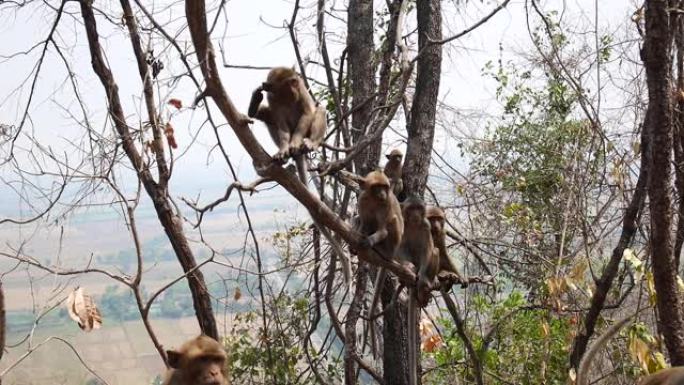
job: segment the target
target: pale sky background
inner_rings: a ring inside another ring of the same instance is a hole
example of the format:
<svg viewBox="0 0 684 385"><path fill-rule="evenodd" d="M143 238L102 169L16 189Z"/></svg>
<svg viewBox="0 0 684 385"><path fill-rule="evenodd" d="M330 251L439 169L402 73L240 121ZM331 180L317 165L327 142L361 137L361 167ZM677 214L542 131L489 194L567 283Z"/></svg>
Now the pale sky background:
<svg viewBox="0 0 684 385"><path fill-rule="evenodd" d="M519 55L532 49L525 19L524 0L513 0L508 6L485 24L466 36L445 46L440 96L442 102L457 109L460 114L450 115L441 109L437 112L447 121L453 121L455 132L480 134L490 118L497 116L502 108L494 96L496 83L481 74L487 61L519 61ZM186 108L177 113L163 102L170 97L180 98L187 107L196 95L194 86L184 77L174 90L160 98L162 116L172 116L179 146L171 187L173 196L193 197L202 192L202 203L217 198L232 180L218 151L207 154L216 141L208 125L203 127L204 111ZM219 40L221 27L213 35L216 49L223 44L229 64L248 64L258 66L295 65L295 59L287 29L279 28L291 15L293 1L269 0L231 0L227 4L228 22L224 40ZM47 35L54 18L54 11L39 2L15 13L14 8L0 4L0 122L16 126L21 118L30 87L26 83L42 47L26 55L15 55L29 49ZM70 154L70 159L77 159L78 148L87 145L83 130L73 119L82 120L82 114L74 99L65 68L54 48L50 46L30 110L30 118L23 130L39 137L42 146L48 146L58 153ZM91 125L101 132L106 110L103 88L92 70L77 3L69 2L65 8L73 15L64 15L55 38L73 60L71 64L87 106ZM98 25L102 43L120 89L120 95L132 126L143 120L140 81L127 36L101 20ZM458 33L486 15L502 1L471 1L465 6L454 1L444 1L444 37ZM598 29L621 40L628 29L634 28L629 19L637 6L631 1L609 0L598 2ZM245 112L251 91L265 78L266 71L223 68L220 73L230 96L238 107ZM563 20L581 30L591 27L594 22L596 1L590 0L541 1L545 11L555 10L563 15ZM228 126L222 126L221 135L228 148L231 160L245 182L254 177L251 161ZM314 0L302 1L301 19L308 18L299 35L304 57L320 62L313 26ZM164 10L156 16L161 24L172 23L168 31L172 33L185 23L184 8L179 2L166 9L161 2L144 1L149 9ZM346 31L343 20L327 17L326 25L329 48L333 59L341 48ZM0 218L16 214L27 207L18 202L15 194L0 181ZM438 133L435 144L435 151L458 163L459 159L454 149L454 141ZM276 150L264 126L257 122L253 127L257 137L271 154ZM270 198L283 192L277 188L247 199L248 204L273 203ZM156 55L161 53L167 69L179 67L161 52L168 45L157 39L154 43ZM97 5L120 16L119 3L97 1ZM323 80L323 73L316 65L308 65L308 75ZM327 1L333 9L346 9L345 1ZM26 140L19 139L19 159L26 159L21 150L28 145ZM190 46L185 30L178 39L181 46ZM0 166L0 175L5 181L16 179ZM400 121L390 126L402 135L406 130ZM404 31L412 30L416 16L412 14ZM234 210L237 201L234 196L225 206ZM396 146L398 137L390 135L385 141ZM163 80L171 73L165 69L158 77ZM225 122L217 112L214 117L219 124ZM187 147L195 134L197 143ZM50 181L44 178L37 183L47 185ZM611 100L606 100L604 109L610 108ZM0 156L6 156L6 149L0 148ZM30 162L23 162L22 166L30 167ZM618 97L613 104L621 105Z"/></svg>

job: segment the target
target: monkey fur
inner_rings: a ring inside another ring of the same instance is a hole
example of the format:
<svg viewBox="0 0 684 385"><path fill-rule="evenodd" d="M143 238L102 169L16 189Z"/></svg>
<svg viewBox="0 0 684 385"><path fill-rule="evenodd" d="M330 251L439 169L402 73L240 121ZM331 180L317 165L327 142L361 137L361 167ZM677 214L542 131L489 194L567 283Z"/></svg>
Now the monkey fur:
<svg viewBox="0 0 684 385"><path fill-rule="evenodd" d="M372 171L359 181L361 192L358 199L358 218L356 218L356 228L365 236L360 243L363 249L373 248L386 259L393 260L402 237L404 225L400 205L396 197L390 193L390 181L382 171Z"/></svg>
<svg viewBox="0 0 684 385"><path fill-rule="evenodd" d="M390 153L386 155L387 160L388 160L384 167L384 171L385 175L389 178L392 189L395 196L399 197L403 190L403 186L402 173L403 165L402 161L403 155L401 151L397 149L393 149Z"/></svg>
<svg viewBox="0 0 684 385"><path fill-rule="evenodd" d="M426 306L428 301L431 288L435 286L435 278L440 269L439 250L434 245L430 221L426 217L426 208L421 198L415 197L408 197L402 204L402 214L404 221L404 227L403 236L398 251L398 258L405 262L409 262L414 266L417 271L418 279L417 286L418 292L417 294L418 304L422 307Z"/></svg>
<svg viewBox="0 0 684 385"><path fill-rule="evenodd" d="M266 81L259 87L253 91L248 110L248 117L260 120L267 126L269 133L279 150L273 157L277 162L285 162L288 157L294 157L297 165L300 178L305 185L307 166L304 154L318 148L324 139L327 125L325 108L316 105L306 89L304 82L294 69L285 67L275 67L268 73ZM262 105L263 96L262 92L266 92L267 106Z"/></svg>
<svg viewBox="0 0 684 385"><path fill-rule="evenodd" d="M167 350L167 355L170 368L166 373L163 385L230 385L226 363L227 355L222 345L212 338L205 335L201 335L187 341L177 350Z"/></svg>
<svg viewBox="0 0 684 385"><path fill-rule="evenodd" d="M441 208L434 206L428 206L426 209L426 216L431 226L431 233L434 245L438 255L440 276L442 272L448 272L453 274L461 283L461 287L467 287L467 281L463 279L463 277L449 257L446 249L445 234L445 214ZM452 284L445 284L445 290L449 292Z"/></svg>

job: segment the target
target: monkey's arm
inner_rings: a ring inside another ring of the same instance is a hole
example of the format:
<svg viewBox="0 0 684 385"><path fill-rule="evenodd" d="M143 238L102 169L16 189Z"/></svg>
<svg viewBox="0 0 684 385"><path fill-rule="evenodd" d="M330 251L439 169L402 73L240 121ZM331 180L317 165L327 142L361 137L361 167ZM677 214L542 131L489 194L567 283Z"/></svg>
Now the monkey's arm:
<svg viewBox="0 0 684 385"><path fill-rule="evenodd" d="M266 123L272 123L271 112L269 107L264 106L260 105L263 100L263 95L262 93L263 89L262 85L253 91L248 109L248 116L251 118L255 118L262 121Z"/></svg>
<svg viewBox="0 0 684 385"><path fill-rule="evenodd" d="M442 238L440 242L436 242L436 245L439 251L439 258L440 270L449 272L454 274L459 280L463 289L468 286L467 280L463 280L464 277L457 268L447 253L446 246L445 248L444 238Z"/></svg>
<svg viewBox="0 0 684 385"><path fill-rule="evenodd" d="M386 226L381 226L377 231L370 235L366 238L367 245L368 247L372 247L379 243L385 239L386 239L388 235L388 231Z"/></svg>
<svg viewBox="0 0 684 385"><path fill-rule="evenodd" d="M324 140L327 128L326 113L325 109L321 106L318 106L314 114L313 119L311 123L309 135L310 143L310 151L312 151L319 147ZM309 146L305 140L305 145Z"/></svg>
<svg viewBox="0 0 684 385"><path fill-rule="evenodd" d="M402 178L399 177L392 180L392 186L393 192L395 196L399 196L403 191L403 182Z"/></svg>
<svg viewBox="0 0 684 385"><path fill-rule="evenodd" d="M292 134L290 144L292 154L293 153L298 153L306 151L312 151L309 149L304 147L304 141L307 140L309 133L309 129L314 119L314 114L311 112L304 112L300 117L293 133Z"/></svg>

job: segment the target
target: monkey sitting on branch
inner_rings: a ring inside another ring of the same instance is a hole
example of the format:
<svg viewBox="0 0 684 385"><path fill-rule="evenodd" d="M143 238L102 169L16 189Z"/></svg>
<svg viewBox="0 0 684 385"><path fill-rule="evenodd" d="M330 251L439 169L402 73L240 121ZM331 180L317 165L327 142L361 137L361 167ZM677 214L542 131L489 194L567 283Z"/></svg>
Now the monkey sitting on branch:
<svg viewBox="0 0 684 385"><path fill-rule="evenodd" d="M403 165L402 161L403 155L399 149L395 149L385 156L388 160L384 167L384 171L385 175L389 178L392 189L395 196L399 197L403 190L403 184L402 175Z"/></svg>
<svg viewBox="0 0 684 385"><path fill-rule="evenodd" d="M436 287L436 277L440 267L439 262L439 250L434 247L430 223L426 216L426 207L422 199L411 195L402 204L402 214L404 222L403 236L397 254L398 258L408 264L413 265L417 275L417 283L415 288L410 288L407 309L409 368L409 385L417 384L417 365L420 351L417 338L417 318L420 308L427 306L432 289Z"/></svg>
<svg viewBox="0 0 684 385"><path fill-rule="evenodd" d="M279 150L273 157L277 162L284 162L290 157L294 157L297 166L300 179L306 185L307 162L304 154L317 149L324 139L327 125L325 109L321 106L317 106L308 92L300 75L291 68L283 67L275 67L268 73L266 81L253 91L248 110L248 117L260 120L267 126L269 133ZM267 106L261 105L264 90L268 102Z"/></svg>
<svg viewBox="0 0 684 385"><path fill-rule="evenodd" d="M443 210L436 206L428 206L426 210L426 215L431 227L431 233L434 245L438 254L439 268L439 273L440 281L444 278L443 284L445 291L449 291L454 281L460 282L462 288L467 287L468 282L458 270L449 257L446 249L445 234L445 215Z"/></svg>
<svg viewBox="0 0 684 385"><path fill-rule="evenodd" d="M177 350L169 350L166 352L170 368L166 374L162 385L230 385L226 363L227 356L222 345L212 338L205 335L204 334L187 341Z"/></svg>

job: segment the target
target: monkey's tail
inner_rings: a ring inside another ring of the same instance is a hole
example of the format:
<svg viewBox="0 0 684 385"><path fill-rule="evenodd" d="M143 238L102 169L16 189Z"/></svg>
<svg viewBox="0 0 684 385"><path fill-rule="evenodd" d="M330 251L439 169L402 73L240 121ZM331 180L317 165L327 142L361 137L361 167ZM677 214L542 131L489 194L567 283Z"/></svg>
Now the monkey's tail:
<svg viewBox="0 0 684 385"><path fill-rule="evenodd" d="M417 305L416 290L414 289L410 289L407 310L407 315L408 353L409 385L417 385L417 379L418 359L420 351L420 347L417 338L417 318L419 310Z"/></svg>
<svg viewBox="0 0 684 385"><path fill-rule="evenodd" d="M297 168L299 177L301 182L306 186L308 185L307 170L308 172L308 162L305 154L297 154L294 158Z"/></svg>
<svg viewBox="0 0 684 385"><path fill-rule="evenodd" d="M589 382L589 370L594 357L600 349L604 347L609 340L626 324L639 312L629 315L619 320L609 327L594 343L586 352L582 358L578 367L576 378L576 385L587 385Z"/></svg>

